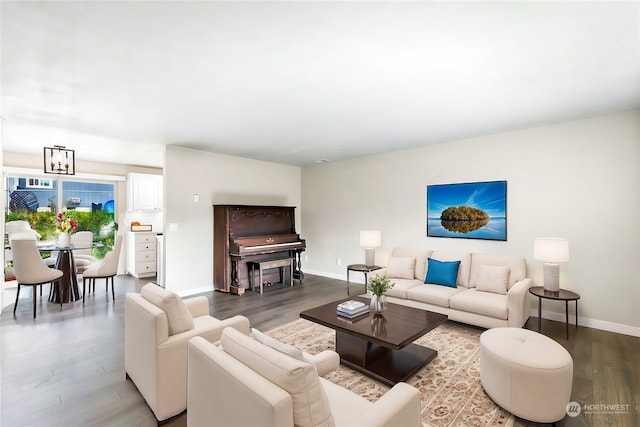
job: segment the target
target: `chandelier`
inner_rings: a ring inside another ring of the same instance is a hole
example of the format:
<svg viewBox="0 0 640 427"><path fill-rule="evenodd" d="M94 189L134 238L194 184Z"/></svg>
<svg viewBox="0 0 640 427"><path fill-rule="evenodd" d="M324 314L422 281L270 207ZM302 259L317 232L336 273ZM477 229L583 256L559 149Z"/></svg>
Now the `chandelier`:
<svg viewBox="0 0 640 427"><path fill-rule="evenodd" d="M44 173L64 175L75 175L75 150L67 149L63 146L54 145L53 147L44 147Z"/></svg>

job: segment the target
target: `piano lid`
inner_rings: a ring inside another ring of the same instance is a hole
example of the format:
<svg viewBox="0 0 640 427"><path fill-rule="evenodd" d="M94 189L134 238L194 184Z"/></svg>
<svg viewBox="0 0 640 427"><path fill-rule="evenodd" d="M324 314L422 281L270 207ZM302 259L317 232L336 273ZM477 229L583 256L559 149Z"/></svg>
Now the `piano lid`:
<svg viewBox="0 0 640 427"><path fill-rule="evenodd" d="M236 237L263 236L269 235L294 234L295 230L294 207L260 206L249 206L235 205L230 207L229 212L230 217L229 234L229 238Z"/></svg>

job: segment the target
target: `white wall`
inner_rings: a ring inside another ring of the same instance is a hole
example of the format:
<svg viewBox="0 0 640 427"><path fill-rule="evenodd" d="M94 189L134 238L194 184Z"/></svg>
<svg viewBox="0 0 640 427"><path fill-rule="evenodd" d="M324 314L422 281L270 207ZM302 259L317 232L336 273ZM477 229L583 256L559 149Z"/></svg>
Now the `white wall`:
<svg viewBox="0 0 640 427"><path fill-rule="evenodd" d="M567 237L570 242L570 262L561 266L561 286L581 294L579 305L580 324L640 336L640 215L640 110L623 113L440 144L353 160L305 167L302 172L302 228L307 248L303 271L341 278L346 277L345 264L364 262L364 252L359 246L359 229L378 229L382 231L383 246L376 251L377 263L383 265L392 247L399 246L462 250L517 255L527 257L530 275L538 285L542 283L542 264L532 258L534 237ZM426 237L426 185L431 184L453 183L507 179L508 240L504 242ZM544 317L564 320L564 304L546 301ZM338 258L342 260L342 266L335 265Z"/></svg>
<svg viewBox="0 0 640 427"><path fill-rule="evenodd" d="M213 204L283 205L296 207L296 230L300 229L301 181L301 168L168 146L165 151L164 190L165 231L164 235L165 249L165 287L183 295L213 290ZM199 202L194 202L194 194L199 194Z"/></svg>

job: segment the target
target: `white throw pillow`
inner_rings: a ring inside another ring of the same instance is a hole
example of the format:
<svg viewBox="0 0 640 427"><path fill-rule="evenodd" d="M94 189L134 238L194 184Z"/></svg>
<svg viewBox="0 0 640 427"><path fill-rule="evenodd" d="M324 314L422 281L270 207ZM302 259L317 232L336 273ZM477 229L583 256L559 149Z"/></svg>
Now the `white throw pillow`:
<svg viewBox="0 0 640 427"><path fill-rule="evenodd" d="M263 344L275 349L280 352L288 355L298 360L304 361L306 360L301 350L293 346L279 341L269 336L254 328L252 328L252 335L254 339Z"/></svg>
<svg viewBox="0 0 640 427"><path fill-rule="evenodd" d="M296 427L335 426L328 399L318 377L315 367L311 363L298 360L261 343L234 329L229 327L224 329L221 339L222 348L228 354L284 390L292 396L294 423Z"/></svg>
<svg viewBox="0 0 640 427"><path fill-rule="evenodd" d="M141 296L165 312L167 316L169 325L169 335L173 335L193 329L196 325L190 312L180 297L176 293L167 290L153 283L149 283L141 289Z"/></svg>
<svg viewBox="0 0 640 427"><path fill-rule="evenodd" d="M476 288L479 291L489 292L506 295L508 287L508 283L510 272L510 267L504 266L480 265L478 271L478 276Z"/></svg>
<svg viewBox="0 0 640 427"><path fill-rule="evenodd" d="M388 264L386 273L387 277L392 278L413 279L414 277L415 264L416 262L415 258L403 257L389 257Z"/></svg>

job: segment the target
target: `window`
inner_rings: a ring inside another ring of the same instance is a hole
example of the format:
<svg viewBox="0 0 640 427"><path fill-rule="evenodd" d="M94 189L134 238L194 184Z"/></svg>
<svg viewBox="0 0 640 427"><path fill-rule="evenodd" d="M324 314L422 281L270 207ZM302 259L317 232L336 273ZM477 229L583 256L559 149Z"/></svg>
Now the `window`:
<svg viewBox="0 0 640 427"><path fill-rule="evenodd" d="M26 179L25 187L28 188L47 188L52 189L53 187L53 181L49 179L37 178L26 178L25 181Z"/></svg>
<svg viewBox="0 0 640 427"><path fill-rule="evenodd" d="M114 196L114 184L90 182L70 181L62 180L62 205L68 209L74 209L86 211L93 211L106 209L113 204Z"/></svg>
<svg viewBox="0 0 640 427"><path fill-rule="evenodd" d="M42 240L52 240L58 237L55 227L55 216L59 210L67 210L69 216L78 222L78 231L92 231L94 242L102 244L92 254L100 259L113 245L116 227L114 215L115 209L114 201L115 191L115 182L107 181L81 181L60 177L56 179L51 179L35 177L25 177L7 176L5 181L6 185L5 193L6 203L5 221L26 220L41 236Z"/></svg>
<svg viewBox="0 0 640 427"><path fill-rule="evenodd" d="M55 211L57 207L55 203L57 192L57 182L49 179L45 179L26 177L8 177L6 181L7 185L6 194L6 206L9 212L25 212L48 211ZM44 181L47 181L47 186L44 185Z"/></svg>

